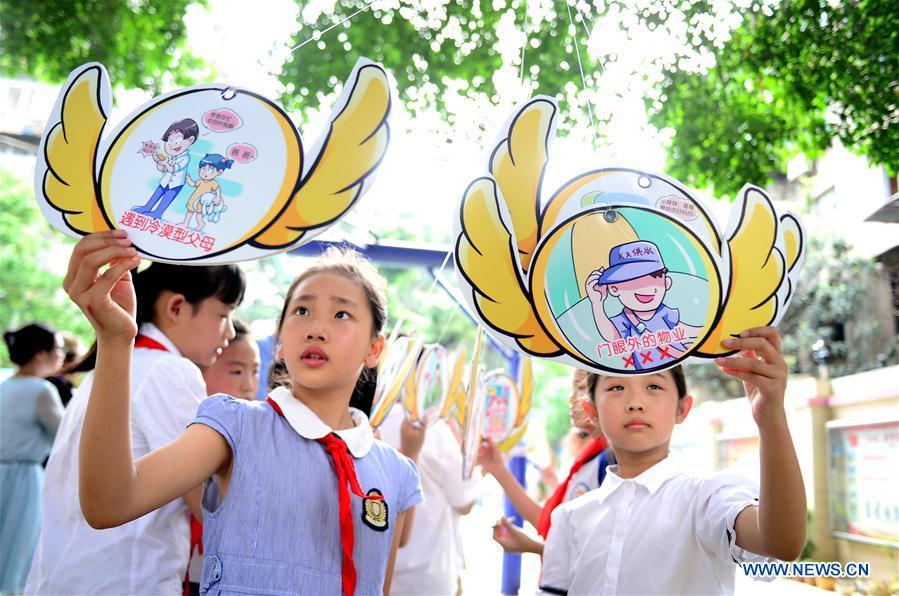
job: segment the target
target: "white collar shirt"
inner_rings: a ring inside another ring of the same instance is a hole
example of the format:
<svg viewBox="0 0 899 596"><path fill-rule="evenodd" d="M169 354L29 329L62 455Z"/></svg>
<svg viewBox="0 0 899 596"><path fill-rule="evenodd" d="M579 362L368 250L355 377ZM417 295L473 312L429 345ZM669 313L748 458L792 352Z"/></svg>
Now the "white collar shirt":
<svg viewBox="0 0 899 596"><path fill-rule="evenodd" d="M473 474L471 479L465 481L462 476L462 456L459 444L445 421L439 419L428 427L417 464L421 477L424 502L416 506L414 522L407 544L397 551L390 596L426 594L436 596L455 596L457 589L457 582L462 567L458 509L468 506L476 500L480 491L480 474ZM401 427L404 417L403 408L397 404L389 412L379 430L384 441L395 448L399 448Z"/></svg>
<svg viewBox="0 0 899 596"><path fill-rule="evenodd" d="M171 165L174 168L172 172L165 171L159 183L162 188L167 189L173 189L184 185L186 177L188 165L190 160L190 155L186 152L174 157L169 157L166 161L167 165Z"/></svg>
<svg viewBox="0 0 899 596"><path fill-rule="evenodd" d="M188 508L181 498L117 528L95 530L86 523L80 510L78 490L78 455L82 425L93 381L92 372L77 389L64 414L48 461L41 504L42 524L26 588L27 594L179 594L188 562L190 533ZM167 350L140 348L134 350L131 385L131 434L133 457L137 459L170 442L180 435L193 420L200 402L207 397L199 367L180 355L174 344L153 324L143 324L141 334L162 344Z"/></svg>
<svg viewBox="0 0 899 596"><path fill-rule="evenodd" d="M560 506L553 512L551 529L545 547L541 590L545 594L733 594L736 562L773 561L769 558L753 554L736 546L735 519L745 508L757 504L758 487L743 477L731 474L717 474L710 477L696 477L683 472L670 455L635 478L624 479L617 475L617 466L609 466L603 483L599 488Z"/></svg>
<svg viewBox="0 0 899 596"><path fill-rule="evenodd" d="M371 450L374 437L368 418L362 411L354 408L349 408L354 427L335 431L319 418L311 409L298 399L294 397L291 391L285 387L278 387L271 391L269 396L279 407L285 418L292 428L302 437L312 440L317 440L333 432L346 442L350 455L357 459L364 457Z"/></svg>

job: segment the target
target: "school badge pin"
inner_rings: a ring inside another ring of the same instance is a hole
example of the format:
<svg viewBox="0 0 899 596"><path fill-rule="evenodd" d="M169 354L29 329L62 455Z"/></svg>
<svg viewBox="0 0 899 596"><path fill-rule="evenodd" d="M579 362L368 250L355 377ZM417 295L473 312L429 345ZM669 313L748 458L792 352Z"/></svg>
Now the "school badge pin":
<svg viewBox="0 0 899 596"><path fill-rule="evenodd" d="M382 532L388 530L388 507L381 491L375 488L369 490L363 499L362 508L362 520L366 525L374 530Z"/></svg>

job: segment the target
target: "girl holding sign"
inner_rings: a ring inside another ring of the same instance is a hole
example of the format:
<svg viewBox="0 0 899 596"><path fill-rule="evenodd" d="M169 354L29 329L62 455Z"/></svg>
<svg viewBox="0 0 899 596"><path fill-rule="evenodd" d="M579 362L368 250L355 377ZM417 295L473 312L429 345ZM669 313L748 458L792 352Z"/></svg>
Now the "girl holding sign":
<svg viewBox="0 0 899 596"><path fill-rule="evenodd" d="M383 282L372 266L353 253L328 253L296 278L289 289L276 332L278 358L284 360L291 386L275 388L266 402L250 402L219 394L202 403L192 424L172 442L134 462L130 444L129 390L132 341L137 332L129 270L138 264L134 252L110 232L86 236L76 247L64 285L71 298L87 313L99 336L96 378L85 420L81 456L81 505L87 519L94 527L115 527L155 510L204 482L204 564L201 593L381 593L388 581L407 509L422 500L419 476L413 463L374 437L366 415L347 406L363 369L376 367L384 342L381 332L387 316ZM103 264L112 264L105 273L99 273Z"/></svg>

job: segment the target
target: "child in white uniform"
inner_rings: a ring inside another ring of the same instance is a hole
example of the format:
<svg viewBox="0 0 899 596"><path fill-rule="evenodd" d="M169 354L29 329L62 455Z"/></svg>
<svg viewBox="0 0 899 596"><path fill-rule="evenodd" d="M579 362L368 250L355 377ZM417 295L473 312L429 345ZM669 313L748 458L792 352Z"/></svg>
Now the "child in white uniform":
<svg viewBox="0 0 899 596"><path fill-rule="evenodd" d="M744 352L739 357L715 359L724 372L742 380L759 430L761 459L761 489L739 476L723 474L705 478L687 474L667 452L674 424L684 421L692 405L681 368L645 376L617 377L590 375L589 386L600 426L613 448L618 465L610 466L601 487L556 509L546 545L541 590L546 594L714 594L733 593L735 563L774 558L788 560L798 557L806 537L806 498L800 470L783 409L787 373L778 333L772 326L747 330L738 338L725 340L725 346Z"/></svg>
<svg viewBox="0 0 899 596"><path fill-rule="evenodd" d="M185 496L120 527L98 531L88 525L79 503L79 454L83 424L96 374L91 372L75 393L64 415L48 463L42 503L43 524L26 589L28 594L180 594L188 562L190 531L187 498L190 486L181 494ZM179 435L193 419L206 392L198 365L211 366L234 334L230 315L243 298L245 280L237 265L206 267L177 266L155 263L134 276L139 332L131 365L115 373L133 381L126 398L130 412L131 431L126 431L131 453L137 458L161 447ZM110 248L125 238L119 230L101 236ZM193 506L199 515L199 489L193 493Z"/></svg>

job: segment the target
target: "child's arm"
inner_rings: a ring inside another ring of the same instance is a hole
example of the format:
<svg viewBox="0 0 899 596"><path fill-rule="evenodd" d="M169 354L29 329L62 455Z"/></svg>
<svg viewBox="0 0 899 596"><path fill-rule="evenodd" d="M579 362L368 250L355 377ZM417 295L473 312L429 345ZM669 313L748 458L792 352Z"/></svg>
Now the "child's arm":
<svg viewBox="0 0 899 596"><path fill-rule="evenodd" d="M175 441L134 462L132 458L130 419L130 377L133 340L137 333L135 318L135 295L130 272L140 262L124 231L116 230L86 236L75 246L64 282L66 292L88 317L97 334L97 364L82 431L79 455L79 494L82 511L89 524L96 528L114 527L135 519L187 493L229 462L230 452L225 440L211 428L200 425L192 426ZM100 269L108 264L110 268L101 274Z"/></svg>
<svg viewBox="0 0 899 596"><path fill-rule="evenodd" d="M544 547L544 543L533 539L526 534L522 529L512 524L509 518L503 517L499 521L493 528L493 538L506 552L513 553L524 553L528 552L543 555Z"/></svg>
<svg viewBox="0 0 899 596"><path fill-rule="evenodd" d="M485 472L494 476L517 511L523 518L536 528L540 516L541 508L529 495L504 464L501 453L489 439L483 439L479 451L478 460Z"/></svg>
<svg viewBox="0 0 899 596"><path fill-rule="evenodd" d="M417 465L419 456L426 436L427 424L423 423L412 422L408 418L404 418L400 431L400 444L399 451L411 460ZM405 521L398 543L398 547L405 547L410 538L414 521L415 505L403 512Z"/></svg>
<svg viewBox="0 0 899 596"><path fill-rule="evenodd" d="M737 546L754 553L767 555L783 560L792 560L798 557L804 545L806 529L806 496L800 468L787 424L784 403L787 378L787 367L782 353L780 336L774 327L761 327L746 331L738 338L723 341L725 346L743 351L740 357L716 359L716 363L727 373L742 380L751 405L753 417L759 429L761 472L759 502L758 507L747 507L738 515L735 525Z"/></svg>
<svg viewBox="0 0 899 596"><path fill-rule="evenodd" d="M411 511L411 508L398 514L392 539L391 549L388 561L383 588L383 592L384 596L390 595L390 589L397 551L400 544L400 538L403 533L406 520L407 513Z"/></svg>

